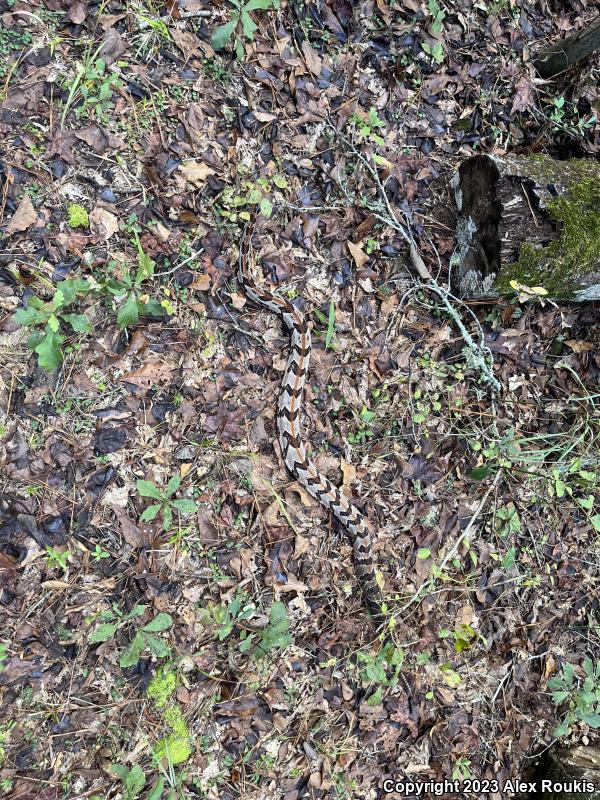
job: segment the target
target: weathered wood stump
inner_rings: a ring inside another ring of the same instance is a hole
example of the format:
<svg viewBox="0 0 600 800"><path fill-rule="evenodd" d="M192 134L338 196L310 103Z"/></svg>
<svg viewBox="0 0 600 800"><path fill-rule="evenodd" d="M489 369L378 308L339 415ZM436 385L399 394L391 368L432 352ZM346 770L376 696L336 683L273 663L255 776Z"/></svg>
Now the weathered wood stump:
<svg viewBox="0 0 600 800"><path fill-rule="evenodd" d="M549 790L540 792L535 795L547 800L592 800L597 799L600 788L600 749L592 746L582 746L569 749L552 748L545 759L544 769L540 771L537 782L540 787L544 785L541 781L548 781L551 785Z"/></svg>
<svg viewBox="0 0 600 800"><path fill-rule="evenodd" d="M573 35L555 42L540 52L534 60L534 65L541 77L548 79L568 69L579 61L600 49L600 15L595 20Z"/></svg>
<svg viewBox="0 0 600 800"><path fill-rule="evenodd" d="M454 292L463 298L492 298L511 291L511 280L528 287L543 287L551 298L569 301L600 300L600 162L583 159L558 161L542 155L525 156L511 155L502 157L482 155L464 161L451 181L458 207L457 230L457 254L453 261L451 280Z"/></svg>

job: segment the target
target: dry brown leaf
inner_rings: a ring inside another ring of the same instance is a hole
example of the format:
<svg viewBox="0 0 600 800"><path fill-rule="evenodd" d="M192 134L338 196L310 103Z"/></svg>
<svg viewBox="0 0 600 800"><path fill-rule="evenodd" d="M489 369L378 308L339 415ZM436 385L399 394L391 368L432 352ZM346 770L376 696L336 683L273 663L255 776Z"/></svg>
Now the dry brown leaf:
<svg viewBox="0 0 600 800"><path fill-rule="evenodd" d="M181 30L177 28L172 28L170 31L171 36L176 45L187 59L194 55L198 54L199 41L196 35L188 31Z"/></svg>
<svg viewBox="0 0 600 800"><path fill-rule="evenodd" d="M86 10L85 5L81 2L76 2L69 7L68 14L69 18L74 24L79 25L83 23L86 17Z"/></svg>
<svg viewBox="0 0 600 800"><path fill-rule="evenodd" d="M215 174L215 170L202 162L194 161L190 161L181 165L179 169L186 182L194 186L198 187L203 185L209 176Z"/></svg>
<svg viewBox="0 0 600 800"><path fill-rule="evenodd" d="M535 89L531 82L531 78L527 75L523 75L516 85L511 110L511 114L525 111L535 105Z"/></svg>
<svg viewBox="0 0 600 800"><path fill-rule="evenodd" d="M366 254L364 252L359 245L357 245L350 241L347 241L348 248L357 267L360 268L369 260L369 256Z"/></svg>
<svg viewBox="0 0 600 800"><path fill-rule="evenodd" d="M231 301L234 308L238 310L242 309L246 304L246 298L242 295L235 292L231 294Z"/></svg>
<svg viewBox="0 0 600 800"><path fill-rule="evenodd" d="M46 581L42 581L40 585L44 588L51 589L59 589L63 590L72 588L70 584L66 582L59 580L48 580Z"/></svg>
<svg viewBox="0 0 600 800"><path fill-rule="evenodd" d="M311 549L311 544L310 540L306 537L296 534L295 538L294 553L294 558L297 559L306 553Z"/></svg>
<svg viewBox="0 0 600 800"><path fill-rule="evenodd" d="M121 381L148 388L151 388L152 384L158 382L168 381L172 374L173 368L163 362L156 361L145 365L137 370L133 370L119 377Z"/></svg>
<svg viewBox="0 0 600 800"><path fill-rule="evenodd" d="M102 237L106 241L119 231L118 218L113 214L105 209L97 206L89 215L90 225L92 232Z"/></svg>
<svg viewBox="0 0 600 800"><path fill-rule="evenodd" d="M208 291L211 287L212 281L210 275L206 274L201 274L190 284L190 288L197 291Z"/></svg>
<svg viewBox="0 0 600 800"><path fill-rule="evenodd" d="M117 518L119 523L123 537L128 544L134 548L140 548L147 547L150 543L151 538L145 533L143 529L131 520L120 505L112 504L109 506Z"/></svg>
<svg viewBox="0 0 600 800"><path fill-rule="evenodd" d="M565 343L573 352L577 353L593 351L595 347L594 343L590 341L576 340L572 339L570 340L566 340Z"/></svg>
<svg viewBox="0 0 600 800"><path fill-rule="evenodd" d="M7 223L5 231L7 235L12 235L13 233L25 231L36 221L37 215L30 198L27 194L22 199L10 220Z"/></svg>
<svg viewBox="0 0 600 800"><path fill-rule="evenodd" d="M343 476L342 483L342 487L349 487L356 478L356 469L354 465L348 462L343 458L341 460L341 468Z"/></svg>
<svg viewBox="0 0 600 800"><path fill-rule="evenodd" d="M302 46L302 52L306 61L306 64L311 73L316 76L320 75L322 67L322 60L314 48L310 44L307 39L304 39Z"/></svg>
<svg viewBox="0 0 600 800"><path fill-rule="evenodd" d="M459 625L466 625L471 626L473 622L474 616L474 610L472 606L467 604L461 607L458 611L456 617L456 623Z"/></svg>

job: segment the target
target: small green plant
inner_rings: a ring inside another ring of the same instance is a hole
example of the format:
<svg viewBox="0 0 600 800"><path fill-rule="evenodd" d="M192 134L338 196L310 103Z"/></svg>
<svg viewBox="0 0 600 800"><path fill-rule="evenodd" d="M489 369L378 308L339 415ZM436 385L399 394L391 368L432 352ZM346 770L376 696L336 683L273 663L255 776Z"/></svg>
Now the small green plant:
<svg viewBox="0 0 600 800"><path fill-rule="evenodd" d="M521 523L519 515L513 503L509 503L508 505L498 508L495 513L494 527L499 536L505 538L514 533L519 533L521 530Z"/></svg>
<svg viewBox="0 0 600 800"><path fill-rule="evenodd" d="M384 644L376 654L362 650L358 652L358 661L361 666L361 678L366 684L378 686L375 692L369 699L369 704L376 705L381 701L382 694L381 687L394 686L398 684L401 669L405 659L405 652L390 641Z"/></svg>
<svg viewBox="0 0 600 800"><path fill-rule="evenodd" d="M446 16L446 12L441 8L437 0L429 0L428 5L429 12L433 19L430 28L433 35L438 36L442 31L442 23Z"/></svg>
<svg viewBox="0 0 600 800"><path fill-rule="evenodd" d="M30 31L26 30L21 30L16 27L10 28L4 25L0 25L0 79L4 79L8 75L14 67L10 62L10 56L23 51L26 47L32 43L33 37Z"/></svg>
<svg viewBox="0 0 600 800"><path fill-rule="evenodd" d="M46 544L46 551L47 555L46 560L47 565L50 570L57 568L66 573L68 566L68 560L71 554L68 550L62 552Z"/></svg>
<svg viewBox="0 0 600 800"><path fill-rule="evenodd" d="M146 522L154 520L158 514L162 514L164 530L170 530L172 526L173 509L184 514L192 513L198 510L198 502L188 499L172 499L180 486L181 480L179 476L175 475L169 479L166 487L163 491L153 483L145 480L137 480L136 485L138 491L141 496L155 499L159 502L148 507L143 511L140 517L140 522Z"/></svg>
<svg viewBox="0 0 600 800"><path fill-rule="evenodd" d="M170 647L164 639L153 634L167 631L172 625L172 618L168 613L162 612L155 616L152 620L137 631L132 639L121 654L119 661L120 666L124 668L135 666L138 662L143 651L147 649L159 658L169 657ZM100 614L98 618L100 625L89 635L89 643L96 644L105 642L113 637L118 630L129 624L132 620L145 612L146 606L141 604L135 606L126 615L114 607Z"/></svg>
<svg viewBox="0 0 600 800"><path fill-rule="evenodd" d="M111 764L111 772L122 782L124 791L122 796L123 800L137 800L144 788L146 781L146 775L140 766L136 764L129 771L125 765ZM164 780L160 776L152 787L145 800L161 800L164 787Z"/></svg>
<svg viewBox="0 0 600 800"><path fill-rule="evenodd" d="M366 118L362 115L355 113L350 117L350 123L354 125L357 131L359 140L364 141L368 140L380 145L384 144L383 138L379 135L378 131L385 128L386 124L384 120L380 119L377 110L373 107L371 107Z"/></svg>
<svg viewBox="0 0 600 800"><path fill-rule="evenodd" d="M252 655L257 658L261 658L265 656L273 649L279 649L283 650L291 643L292 639L289 633L289 619L285 605L280 602L276 602L271 606L268 625L259 632L259 639L252 651ZM240 644L240 650L244 650L250 649L250 645L243 648Z"/></svg>
<svg viewBox="0 0 600 800"><path fill-rule="evenodd" d="M595 664L587 657L582 664L584 676L583 683L575 675L575 666L568 662L563 664L561 674L550 679L547 684L552 693L552 698L555 704L559 705L567 703L567 711L563 720L553 733L555 737L559 738L569 734L574 723L580 721L595 729L600 728L600 663Z"/></svg>
<svg viewBox="0 0 600 800"><path fill-rule="evenodd" d="M67 218L69 226L74 229L81 228L85 228L89 227L89 216L87 211L81 204L70 204L67 210Z"/></svg>
<svg viewBox="0 0 600 800"><path fill-rule="evenodd" d="M164 316L167 311L163 303L143 293L142 288L143 283L154 276L155 263L143 249L136 230L133 227L133 234L136 247L138 264L135 274L127 267L118 267L115 262L110 262L108 266L111 273L108 277L104 276L99 277L98 281L101 291L110 297L113 304L117 309L117 324L122 329L135 325L139 322L140 315L155 317Z"/></svg>
<svg viewBox="0 0 600 800"><path fill-rule="evenodd" d="M438 635L440 639L451 638L454 642L454 647L457 653L461 653L470 648L477 637L477 633L469 624L461 623L456 625L454 630L445 629L445 628L439 630Z"/></svg>
<svg viewBox="0 0 600 800"><path fill-rule="evenodd" d="M257 615L257 609L254 604L245 602L246 596L241 594L232 599L228 604L209 602L207 606L201 609L199 615L199 620L204 627L214 627L217 633L217 637L219 641L225 640L232 632L237 624L248 621Z"/></svg>
<svg viewBox="0 0 600 800"><path fill-rule="evenodd" d="M91 323L85 314L67 313L67 309L88 293L91 287L87 281L77 278L63 281L57 287L51 300L45 302L35 295L29 297L27 307L16 311L13 319L18 325L34 329L27 341L28 348L37 354L39 367L49 372L59 367L63 359L63 344L66 338L62 331L65 325L70 326L72 330L78 333L90 333L92 329Z"/></svg>
<svg viewBox="0 0 600 800"><path fill-rule="evenodd" d="M260 213L266 218L270 218L273 211L273 206L269 196L275 187L279 189L286 189L289 183L283 175L276 175L271 178L259 177L256 181L244 180L241 186L229 186L224 188L219 197L219 214L231 222L236 222L240 219L245 222L249 220L251 216L249 208L256 206L260 209Z"/></svg>
<svg viewBox="0 0 600 800"><path fill-rule="evenodd" d="M240 639L238 650L243 653L250 651L253 657L261 659L274 649L285 649L292 641L289 631L289 619L285 605L280 602L274 602L270 610L268 624L259 631L254 631L240 624L246 622L256 616L257 612L256 606L250 603L244 603L244 594L234 598L228 605L209 603L207 607L201 610L201 622L206 627L215 627L218 639L223 642L234 630L239 631Z"/></svg>
<svg viewBox="0 0 600 800"><path fill-rule="evenodd" d="M110 553L106 551L99 545L95 543L95 548L92 554L92 559L96 562L110 557Z"/></svg>
<svg viewBox="0 0 600 800"><path fill-rule="evenodd" d="M5 662L8 658L8 646L6 643L0 642L0 673L5 669Z"/></svg>
<svg viewBox="0 0 600 800"><path fill-rule="evenodd" d="M0 767L2 766L5 760L6 756L4 745L9 741L12 728L16 725L16 721L10 721L0 726Z"/></svg>
<svg viewBox="0 0 600 800"><path fill-rule="evenodd" d="M452 772L452 780L459 780L469 779L473 777L470 767L471 767L471 760L465 757L459 757L455 763Z"/></svg>
<svg viewBox="0 0 600 800"><path fill-rule="evenodd" d="M445 52L443 46L440 42L436 42L433 47L427 42L422 42L421 46L424 52L432 57L436 62L440 64L444 62L445 58Z"/></svg>
<svg viewBox="0 0 600 800"><path fill-rule="evenodd" d="M228 22L218 27L214 32L211 38L211 44L215 50L223 49L233 36L235 40L235 51L237 58L241 61L244 55L244 49L243 38L253 41L257 26L250 15L250 11L278 9L280 4L280 0L228 0L235 9ZM239 29L241 24L241 36Z"/></svg>
<svg viewBox="0 0 600 800"><path fill-rule="evenodd" d="M592 129L596 123L597 117L593 115L586 119L581 116L575 105L570 112L565 105L565 99L562 95L552 99L552 101L548 115L548 118L556 128L558 132L566 134L576 138L582 138L588 130Z"/></svg>
<svg viewBox="0 0 600 800"><path fill-rule="evenodd" d="M99 58L95 60L91 59L83 66L83 70L77 74L80 82L79 91L83 103L77 107L75 113L78 118L84 115L103 122L108 122L108 113L114 106L112 100L113 90L123 87L123 83L115 73L107 69L106 63L103 59Z"/></svg>

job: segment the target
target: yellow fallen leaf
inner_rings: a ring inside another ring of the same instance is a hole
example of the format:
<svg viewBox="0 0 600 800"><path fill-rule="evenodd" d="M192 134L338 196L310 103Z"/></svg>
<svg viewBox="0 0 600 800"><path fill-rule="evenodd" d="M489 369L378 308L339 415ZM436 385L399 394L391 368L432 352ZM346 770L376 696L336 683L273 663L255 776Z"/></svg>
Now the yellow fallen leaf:
<svg viewBox="0 0 600 800"><path fill-rule="evenodd" d="M203 185L209 176L215 174L215 170L202 162L194 161L190 161L180 165L179 169L185 180L189 183L195 186L199 186Z"/></svg>
<svg viewBox="0 0 600 800"><path fill-rule="evenodd" d="M348 248L357 267L360 268L368 261L369 257L368 255L364 253L360 246L348 241L347 244Z"/></svg>

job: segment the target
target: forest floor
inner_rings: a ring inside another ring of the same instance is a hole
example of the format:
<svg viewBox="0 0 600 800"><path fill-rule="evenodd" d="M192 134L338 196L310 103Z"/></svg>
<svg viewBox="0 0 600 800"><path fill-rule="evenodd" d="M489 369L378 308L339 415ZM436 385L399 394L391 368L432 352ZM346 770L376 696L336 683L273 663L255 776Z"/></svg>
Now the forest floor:
<svg viewBox="0 0 600 800"><path fill-rule="evenodd" d="M533 776L538 757L553 743L589 742L600 723L600 459L599 308L530 300L523 291L494 303L454 304L466 330L484 347L500 389L494 390L437 293L422 287L401 234L381 212L380 180L395 215L410 224L421 256L440 287L446 284L453 249L455 211L448 182L461 160L478 153L528 152L594 158L600 153L600 60L591 60L550 82L538 79L530 62L539 48L593 20L596 3L504 0L314 0L247 0L241 6L221 0L106 0L101 3L0 1L0 795L15 800L230 798L371 798L415 796L387 791L385 781L490 780L488 797L504 798L503 781ZM244 220L259 208L254 258L261 280L303 308L313 325L313 354L304 403L304 428L316 465L366 512L374 533L374 555L387 603L387 620L377 625L364 608L347 536L286 472L276 441L276 401L289 339L276 318L246 300L234 277Z"/></svg>

